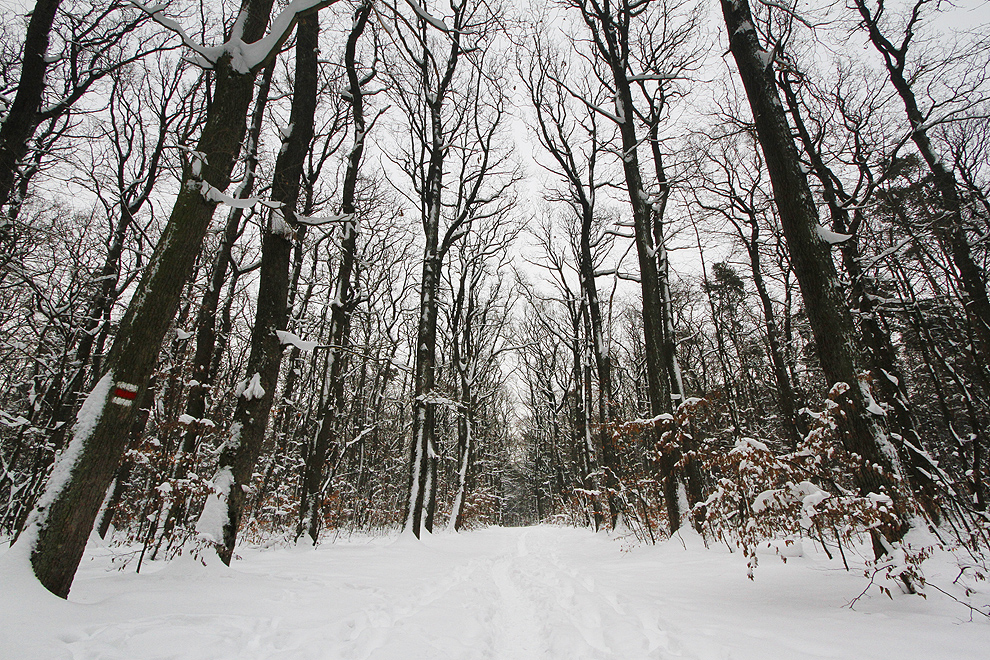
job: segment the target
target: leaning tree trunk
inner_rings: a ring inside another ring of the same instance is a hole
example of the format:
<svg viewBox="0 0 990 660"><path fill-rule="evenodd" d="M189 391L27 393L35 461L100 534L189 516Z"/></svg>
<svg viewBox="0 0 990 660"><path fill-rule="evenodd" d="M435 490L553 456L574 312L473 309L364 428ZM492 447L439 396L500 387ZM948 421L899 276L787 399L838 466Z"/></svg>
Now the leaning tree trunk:
<svg viewBox="0 0 990 660"><path fill-rule="evenodd" d="M279 207L271 210L263 240L259 288L246 377L237 395L237 404L229 437L220 456L214 490L197 524L197 531L214 543L221 561L230 564L246 496L268 424L283 352L282 343L278 333L286 329L290 263L294 236L295 212L306 155L312 140L317 101L319 21L316 12L299 19L296 40L296 70L289 132L280 149L273 174L272 199Z"/></svg>
<svg viewBox="0 0 990 660"><path fill-rule="evenodd" d="M175 316L183 287L191 274L218 201L216 191L226 190L245 130L247 109L252 99L256 69L245 73L234 66L231 53L224 53L214 65L215 95L190 165L184 168L181 186L171 215L125 315L106 361L106 372L88 396L79 413L70 444L63 453L21 539L35 573L43 585L53 593L66 598L99 509L124 449L135 412L133 404L145 392L167 330ZM244 0L237 24L244 42L253 43L263 36L274 0Z"/></svg>
<svg viewBox="0 0 990 660"><path fill-rule="evenodd" d="M775 85L771 56L760 45L747 0L720 0L730 46L746 91L770 178L788 249L815 338L818 356L827 382L833 386L844 382L848 387L837 399L842 415L841 440L846 450L862 459L855 469L855 482L862 494L886 492L894 501L900 520L883 531L888 541L899 541L907 530L906 507L899 485L899 467L895 452L870 410L869 386L859 381L859 355L852 318L846 307L829 244L820 236L818 213Z"/></svg>

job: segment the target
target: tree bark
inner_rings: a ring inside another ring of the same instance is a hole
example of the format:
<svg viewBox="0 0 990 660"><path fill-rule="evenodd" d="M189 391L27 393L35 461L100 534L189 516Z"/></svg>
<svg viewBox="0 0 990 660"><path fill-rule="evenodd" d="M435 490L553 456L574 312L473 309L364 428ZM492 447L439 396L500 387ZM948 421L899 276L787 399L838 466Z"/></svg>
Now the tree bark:
<svg viewBox="0 0 990 660"><path fill-rule="evenodd" d="M863 218L858 207L851 218L847 206L854 201L846 194L832 171L828 168L808 130L801 113L796 94L785 75L780 84L797 131L816 177L821 182L823 198L828 206L834 232L850 236L839 245L845 272L849 278L852 306L857 309L865 360L870 367L873 385L884 403L888 405L887 424L895 432L891 435L919 502L934 523L939 522L938 488L933 479L939 470L925 450L923 441L917 431L909 400L904 377L896 362L896 353L888 333L881 326L878 306L874 302L875 296L869 291L861 263L858 234Z"/></svg>

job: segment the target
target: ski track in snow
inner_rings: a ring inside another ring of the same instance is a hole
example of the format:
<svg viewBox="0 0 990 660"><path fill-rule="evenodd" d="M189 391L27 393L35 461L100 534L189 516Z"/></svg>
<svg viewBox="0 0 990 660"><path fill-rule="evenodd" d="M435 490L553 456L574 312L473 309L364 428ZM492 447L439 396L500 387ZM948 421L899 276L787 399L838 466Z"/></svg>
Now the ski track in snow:
<svg viewBox="0 0 990 660"><path fill-rule="evenodd" d="M990 622L968 622L966 613L951 602L867 595L853 611L843 606L863 589L862 577L813 558L797 557L786 565L766 556L753 583L745 578L745 559L718 549L706 550L697 539L639 548L584 530L538 527L437 535L424 541L368 539L276 550L244 549L234 567L203 566L186 556L168 564L154 562L141 575L109 569L110 549L91 546L68 602L58 600L22 576L0 587L0 660L669 660L880 659L984 658Z"/></svg>
<svg viewBox="0 0 990 660"><path fill-rule="evenodd" d="M514 548L500 547L493 556L474 559L454 570L448 577L418 593L367 608L338 626L346 642L340 657L367 659L397 655L404 649L415 658L417 648L428 649L423 658L474 658L490 660L541 660L547 658L628 660L659 657L651 653L657 645L644 629L644 622L626 617L614 600L596 593L593 578L582 578L562 564L552 549L542 547L530 553L525 530L519 536ZM464 617L448 621L437 630L429 630L437 611L449 613L460 608Z"/></svg>

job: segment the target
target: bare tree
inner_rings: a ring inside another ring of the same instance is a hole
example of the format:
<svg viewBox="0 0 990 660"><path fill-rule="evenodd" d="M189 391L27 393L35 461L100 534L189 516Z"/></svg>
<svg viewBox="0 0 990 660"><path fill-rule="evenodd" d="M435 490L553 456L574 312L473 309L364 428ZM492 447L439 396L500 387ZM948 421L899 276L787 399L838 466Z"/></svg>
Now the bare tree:
<svg viewBox="0 0 990 660"><path fill-rule="evenodd" d="M419 537L423 530L431 532L436 505L436 424L435 407L437 327L441 270L448 250L468 232L473 222L501 214L512 201L508 193L515 177L506 171L507 157L499 141L506 119L506 100L494 42L500 28L500 17L488 3L468 1L451 7L452 15L441 20L416 11L411 18L396 10L393 31L401 63L390 69L392 96L407 120L407 142L399 164L410 179L414 193L410 199L422 218L425 239L420 297L420 314L416 340L409 492L405 528Z"/></svg>
<svg viewBox="0 0 990 660"><path fill-rule="evenodd" d="M106 490L117 468L135 412L133 402L141 397L156 362L167 328L175 315L183 288L193 269L212 215L225 190L245 132L247 108L253 95L254 78L286 40L299 17L300 6L294 5L273 22L273 31L265 35L273 0L245 0L222 47L211 50L196 45L198 54L213 71L216 89L199 141L183 169L182 184L169 221L120 326L105 364L106 372L83 403L72 437L20 540L41 583L58 596L66 597ZM230 47L262 41L248 59L241 48ZM315 2L305 10L314 11L321 5Z"/></svg>
<svg viewBox="0 0 990 660"><path fill-rule="evenodd" d="M595 60L594 73L613 99L614 112L594 105L595 110L615 123L619 131L619 152L633 218L633 231L639 264L639 278L642 291L646 370L653 416L670 414L672 400L683 401L685 394L675 353L662 214L669 192L669 182L664 169L657 130L669 89L663 84L650 89L644 81L658 82L683 74L683 70L673 72L656 68L666 64L660 54L674 50L693 30L668 30L668 20L674 11L666 2L645 1L613 5L599 0L571 0L566 4L578 11L589 33ZM692 448L660 442L665 451L660 466L670 529L675 532L681 522L680 489L686 485L690 504L698 504L702 500L700 477L690 457ZM650 141L658 188L651 194L650 176L644 174L639 152L644 141ZM638 110L636 101L641 90L646 94L646 107ZM640 136L640 120L646 120L647 136ZM686 26L693 24L689 16Z"/></svg>
<svg viewBox="0 0 990 660"><path fill-rule="evenodd" d="M214 479L214 494L209 498L197 524L197 531L214 543L222 562L230 564L246 498L267 428L280 370L288 315L289 274L295 227L301 222L296 213L305 161L314 132L315 113L317 105L319 20L316 12L299 17L296 38L293 96L288 128L283 131L283 141L275 163L271 198L273 206L268 216L262 239L262 251L256 313L251 335L251 348L245 379L237 389L237 402L229 437L220 456L217 474Z"/></svg>
<svg viewBox="0 0 990 660"><path fill-rule="evenodd" d="M952 258L964 296L963 303L983 346L983 355L990 355L990 301L988 297L986 276L974 259L963 215L963 204L959 182L953 169L945 164L930 136L931 127L950 118L975 104L980 85L986 80L986 71L981 67L975 73L976 81L966 80L964 91L948 101L933 102L928 109L922 110L911 74L907 69L911 47L927 7L933 5L933 0L916 0L909 11L899 43L892 42L882 29L886 14L885 0L879 0L874 10L866 0L854 0L854 6L862 18L861 28L867 31L870 41L882 57L891 83L902 101L910 126L910 137L931 172L934 185L940 195L944 213L934 225L936 235L950 247ZM980 44L984 52L987 46Z"/></svg>
<svg viewBox="0 0 990 660"><path fill-rule="evenodd" d="M896 453L876 418L880 413L870 394L869 384L860 380L861 358L851 316L846 307L828 242L823 238L816 205L801 164L774 80L772 56L760 44L747 0L722 0L721 4L730 47L747 95L772 186L791 261L799 283L815 339L822 370L834 392L843 411L842 442L846 449L864 459L855 472L856 483L862 494L884 491L894 502L898 517L882 531L884 538L875 537L875 549L880 556L890 551L890 543L899 541L907 531L907 506L899 485L899 468Z"/></svg>
<svg viewBox="0 0 990 660"><path fill-rule="evenodd" d="M372 53L372 60L366 71L359 69L358 54L358 42L366 28L373 10L372 2L365 0L355 9L353 25L345 46L344 63L347 79L345 97L350 101L353 126L353 139L347 162L342 189L340 208L343 223L340 229L340 257L331 307L326 380L323 386L322 404L318 413L318 430L312 452L308 455L300 506L300 519L297 536L301 535L304 527L315 545L318 541L321 524L322 501L325 495L324 472L328 449L335 436L339 436L338 416L344 403L344 374L345 347L351 312L356 302L351 283L357 252L358 221L356 203L356 194L364 148L371 123L365 117L365 89L376 77L377 43Z"/></svg>

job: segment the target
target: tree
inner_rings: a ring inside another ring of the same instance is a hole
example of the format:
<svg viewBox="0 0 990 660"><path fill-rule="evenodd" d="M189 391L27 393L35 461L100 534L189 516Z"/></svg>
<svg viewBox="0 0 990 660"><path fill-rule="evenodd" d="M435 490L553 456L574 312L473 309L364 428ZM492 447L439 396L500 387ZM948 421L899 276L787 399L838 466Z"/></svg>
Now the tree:
<svg viewBox="0 0 990 660"><path fill-rule="evenodd" d="M419 320L415 345L415 368L412 411L409 493L405 528L419 537L423 530L432 532L436 501L436 353L441 269L449 249L467 233L474 222L501 214L512 203L508 193L515 177L506 172L507 157L498 141L506 119L506 98L494 44L502 19L488 3L469 1L451 7L452 15L442 21L417 10L412 18L396 12L394 22L397 51L402 61L390 69L392 96L407 120L407 142L399 164L410 180L414 192L410 199L422 218L424 238Z"/></svg>
<svg viewBox="0 0 990 660"><path fill-rule="evenodd" d="M36 115L40 106L44 89L44 80L48 62L46 57L51 31L61 0L39 0L31 14L25 38L21 59L21 72L16 95L0 128L0 208L7 204L13 191L18 162L22 160L27 151L30 136L36 125Z"/></svg>
<svg viewBox="0 0 990 660"><path fill-rule="evenodd" d="M303 9L293 4L275 19L271 33L265 35L273 0L245 0L223 46L214 50L196 49L214 74L214 96L200 138L183 169L182 183L172 214L123 320L107 359L104 374L88 396L79 413L71 441L62 456L19 541L41 583L56 595L66 597L106 490L117 468L135 412L132 402L141 398L153 369L167 329L176 312L183 286L194 268L211 217L225 190L245 131L247 109L253 94L254 78L287 38ZM238 46L262 41L249 60ZM315 11L320 5L315 2L306 4L305 11Z"/></svg>
<svg viewBox="0 0 990 660"><path fill-rule="evenodd" d="M267 429L282 359L288 312L289 270L295 228L300 223L296 212L305 160L313 135L317 101L319 20L316 12L299 17L295 52L296 62L291 113L274 168L270 210L264 230L256 312L251 334L251 350L244 379L236 390L237 403L227 441L221 454L217 473L213 481L214 493L210 496L197 524L197 531L214 545L222 562L230 564L248 489Z"/></svg>
<svg viewBox="0 0 990 660"><path fill-rule="evenodd" d="M344 402L344 377L345 346L350 322L350 315L355 303L351 282L357 254L358 221L356 203L356 194L362 158L369 128L365 113L365 88L376 76L377 42L372 57L372 65L367 72L359 70L357 44L369 21L373 7L371 2L366 0L355 9L353 25L346 44L344 58L347 81L345 96L350 102L353 127L353 139L347 162L342 189L340 209L343 222L340 229L340 258L331 305L331 314L327 355L327 381L323 386L322 404L318 413L318 430L312 452L308 455L301 500L298 537L305 527L314 544L318 542L321 525L322 502L325 494L324 473L328 449L335 436L340 435L339 418Z"/></svg>
<svg viewBox="0 0 990 660"><path fill-rule="evenodd" d="M565 89L567 75L566 66L560 64L561 54L551 50L540 36L545 26L537 26L534 33L528 61L516 63L536 115L534 128L540 144L550 155L554 163L546 167L558 175L564 187L563 192L547 194L549 200L562 202L570 207L577 220L577 260L583 310L590 326L591 348L599 383L598 445L603 466L611 526L615 525L620 509L618 476L621 472L610 426L618 421L617 394L613 383L611 358L606 345L606 331L596 277L597 264L595 252L600 252L608 236L599 230L600 222L596 205L599 190L614 184L601 175L605 153L614 137L601 127L598 113L574 99ZM605 92L600 89L596 92L589 90L582 93L592 107L603 105Z"/></svg>
<svg viewBox="0 0 990 660"><path fill-rule="evenodd" d="M885 18L885 1L880 0L874 11L865 0L854 0L854 6L862 18L861 28L867 31L870 41L882 57L891 83L902 101L910 126L910 137L930 170L934 185L941 198L944 214L934 225L936 236L949 246L964 298L963 304L981 341L983 355L990 355L990 301L988 297L986 276L974 260L962 213L963 205L959 182L953 170L944 163L930 136L930 128L935 122L946 120L933 113L942 112L947 117L956 114L960 111L943 107L946 103L935 103L926 111L922 110L907 69L909 51L926 7L932 4L932 0L917 0L912 6L903 30L903 37L897 45L883 34L881 21ZM950 100L968 106L974 103L973 95L978 88L969 90L959 98ZM987 74L980 69L976 74L981 84Z"/></svg>
<svg viewBox="0 0 990 660"><path fill-rule="evenodd" d="M696 202L701 209L720 215L730 223L735 234L744 246L763 315L767 346L777 390L777 399L788 443L795 448L802 436L797 415L799 406L788 370L776 311L764 273L762 231L768 223L771 201L765 194L764 170L762 160L751 141L755 141L755 137L746 132L739 135L728 135L704 152L704 157L710 169L701 164L702 170L697 176L706 180L708 185L695 187L692 192ZM714 200L705 199L710 195Z"/></svg>
<svg viewBox="0 0 990 660"><path fill-rule="evenodd" d="M749 102L795 274L798 280L815 339L822 370L834 393L842 392L837 401L842 411L841 441L848 451L863 458L854 475L861 494L885 492L894 502L898 517L883 530L884 539L874 538L878 556L890 551L890 543L899 541L907 531L907 506L898 483L900 478L896 453L875 417L879 412L870 394L869 384L860 379L860 356L851 316L846 308L829 244L822 236L816 204L803 171L774 79L772 57L760 44L747 0L722 0L721 4L730 47Z"/></svg>
<svg viewBox="0 0 990 660"><path fill-rule="evenodd" d="M614 113L595 106L595 110L613 121L619 129L621 162L633 218L634 237L639 263L639 278L642 291L646 371L653 416L671 413L671 400L684 401L685 394L675 353L670 306L662 212L669 190L669 182L663 168L656 131L664 103L664 85L654 93L646 93L648 110L639 112L634 96L643 80L660 81L681 75L683 71L657 70L666 63L656 55L675 48L692 30L686 29L668 31L667 21L673 10L666 3L648 1L615 5L597 0L571 0L567 5L578 10L589 33L598 65L592 70L614 99ZM690 458L691 447L678 447L666 442L661 468L670 531L676 531L681 522L680 489L686 485L691 505L702 501L700 478ZM636 118L647 119L658 188L652 196L640 162L639 150L644 141L640 136ZM671 40L651 41L654 30ZM681 471L682 451L687 451L686 471ZM642 54L636 49L645 44Z"/></svg>
<svg viewBox="0 0 990 660"><path fill-rule="evenodd" d="M16 94L0 126L0 208L5 210L5 220L10 220L16 214L29 180L37 170L37 162L55 143L55 139L35 139L36 154L29 158L33 137L41 124L48 123L47 137L61 140L66 137L65 132L52 129L66 118L80 100L97 82L153 52L165 50L164 44L155 39L144 41L130 37L147 21L147 16L134 10L129 3L117 1L91 6L73 6L60 14L62 0L39 0L30 15L21 56L21 70ZM57 49L53 54L48 51L53 36L56 40ZM9 238L0 231L0 242ZM11 229L5 224L3 230Z"/></svg>

